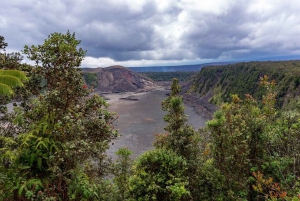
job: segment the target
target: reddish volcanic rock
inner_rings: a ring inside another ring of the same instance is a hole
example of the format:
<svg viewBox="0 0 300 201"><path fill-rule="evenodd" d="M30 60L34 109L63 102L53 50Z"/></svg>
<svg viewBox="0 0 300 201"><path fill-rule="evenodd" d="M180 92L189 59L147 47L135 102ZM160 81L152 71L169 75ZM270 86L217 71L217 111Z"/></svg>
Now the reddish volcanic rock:
<svg viewBox="0 0 300 201"><path fill-rule="evenodd" d="M140 90L148 90L156 86L150 79L143 76L126 68L122 66L109 66L111 67L102 68L86 69L88 68L83 69L84 72L97 73L98 81L98 85L95 89L96 92L134 92Z"/></svg>

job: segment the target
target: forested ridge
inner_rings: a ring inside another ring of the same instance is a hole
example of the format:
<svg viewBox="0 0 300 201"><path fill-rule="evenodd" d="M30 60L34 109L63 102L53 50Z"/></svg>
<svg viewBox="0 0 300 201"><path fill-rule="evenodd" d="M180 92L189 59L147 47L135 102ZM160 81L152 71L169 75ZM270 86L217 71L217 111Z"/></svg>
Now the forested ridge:
<svg viewBox="0 0 300 201"><path fill-rule="evenodd" d="M265 89L259 85L259 79L264 75L268 75L269 79L276 82L274 89L277 95L276 98L277 99L276 106L279 108L294 107L295 101L300 93L300 61L295 60L291 61L277 61L255 62L245 62L220 66L216 66L204 67L198 74L193 81L191 91L204 95L210 91L213 95L210 101L215 104L220 105L231 100L231 95L236 94L243 98L245 94L250 94L257 99L261 99L263 94L265 93Z"/></svg>
<svg viewBox="0 0 300 201"><path fill-rule="evenodd" d="M258 62L245 63L227 66L206 68L200 72L192 89L196 92L205 94L210 90L220 89L219 97L235 83L243 89L229 92L233 93L214 115L204 128L196 130L187 123L179 82L176 78L172 80L171 93L161 104L162 110L166 112L164 119L166 123L165 132L156 135L153 148L135 159L131 159L131 151L127 148L121 148L115 153L117 157L116 161L111 161L106 152L112 139L118 136L113 123L117 118L116 114L109 111L107 102L97 94L89 95L92 89L85 85L81 71L79 67L86 52L79 47L80 43L76 38L74 33L67 32L66 34L56 33L50 34L43 44L35 46L25 46L23 52L28 58L35 62L34 66L22 64L18 58L4 53L7 45L0 36L0 73L13 74L7 69L12 69L19 74L25 75L27 79L14 76L22 84L14 86L12 82L3 82L15 93L7 93L0 91L1 103L0 128L0 201L20 201L39 200L54 201L58 200L157 201L235 200L300 200L300 112L298 107L282 109L274 107L284 82L288 90L299 88L296 76L298 61L291 69L286 66L270 68ZM8 113L5 107L6 103L17 100L21 103L15 105L13 112ZM246 67L256 63L258 67ZM284 106L285 99L278 104ZM251 78L246 78L249 73ZM296 79L288 81L292 77ZM294 63L291 61L284 64Z"/></svg>

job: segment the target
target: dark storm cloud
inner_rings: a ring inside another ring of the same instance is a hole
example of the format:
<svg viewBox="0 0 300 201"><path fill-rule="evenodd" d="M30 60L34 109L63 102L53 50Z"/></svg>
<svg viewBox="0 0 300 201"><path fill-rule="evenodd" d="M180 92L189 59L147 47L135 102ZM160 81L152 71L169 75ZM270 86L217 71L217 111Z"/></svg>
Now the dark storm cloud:
<svg viewBox="0 0 300 201"><path fill-rule="evenodd" d="M193 18L195 21L192 28L187 31L186 33L181 36L182 46L184 48L191 48L195 53L198 57L205 58L219 58L222 54L224 52L232 50L236 50L246 48L244 45L239 44L239 41L243 39L248 37L249 30L247 30L248 28L244 26L244 22L250 17L245 14L245 4L239 4L232 7L232 8L222 15L206 14L193 13Z"/></svg>
<svg viewBox="0 0 300 201"><path fill-rule="evenodd" d="M154 29L155 24L159 24L162 19L154 2L146 2L141 9L142 10L137 11L130 9L126 3L126 5L118 4L119 5L111 4L109 0L107 5L102 4L98 7L90 8L92 11L90 16L84 18L84 22L81 28L77 32L83 42L82 45L89 49L88 54L89 56L98 57L109 57L117 60L140 59L141 52L145 52L155 50L164 45L163 42L157 34ZM147 58L152 58L149 54ZM171 15L174 12L170 11Z"/></svg>
<svg viewBox="0 0 300 201"><path fill-rule="evenodd" d="M272 0L255 0L251 1L241 0L212 0L208 1L194 0L141 0L137 1L127 0L79 0L75 1L67 0L13 0L0 3L0 35L4 36L9 45L8 50L20 51L24 45L41 44L50 33L57 32L65 33L69 30L76 33L77 38L82 41L81 45L87 52L87 57L84 64L93 66L107 63L119 62L129 65L138 65L140 59L142 64L159 62L163 63L179 61L200 61L204 59L227 60L231 59L250 58L254 59L264 54L264 56L299 54L300 44L298 38L300 31L300 2L291 0L286 1Z"/></svg>

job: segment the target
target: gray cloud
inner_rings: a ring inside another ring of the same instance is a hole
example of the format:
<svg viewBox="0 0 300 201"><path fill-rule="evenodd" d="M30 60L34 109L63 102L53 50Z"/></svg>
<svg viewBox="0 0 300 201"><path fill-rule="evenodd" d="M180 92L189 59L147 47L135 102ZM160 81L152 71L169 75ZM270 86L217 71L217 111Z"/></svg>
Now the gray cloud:
<svg viewBox="0 0 300 201"><path fill-rule="evenodd" d="M79 0L75 1L67 0L30 0L26 1L16 0L1 2L0 13L0 35L4 36L9 45L8 50L18 51L22 49L24 45L41 44L50 33L57 32L64 33L68 30L76 33L77 38L82 41L81 46L87 50L88 59L84 65L97 64L104 65L105 61L138 65L138 61L142 60L141 65L145 65L146 61L152 64L156 63L164 63L204 61L208 59L217 60L244 59L257 59L261 57L270 57L286 55L298 55L300 51L300 42L298 38L300 31L300 3L295 0L280 1L266 0L262 1L258 0L249 1L243 0L212 0L208 1L190 0L141 0L137 1L127 0Z"/></svg>

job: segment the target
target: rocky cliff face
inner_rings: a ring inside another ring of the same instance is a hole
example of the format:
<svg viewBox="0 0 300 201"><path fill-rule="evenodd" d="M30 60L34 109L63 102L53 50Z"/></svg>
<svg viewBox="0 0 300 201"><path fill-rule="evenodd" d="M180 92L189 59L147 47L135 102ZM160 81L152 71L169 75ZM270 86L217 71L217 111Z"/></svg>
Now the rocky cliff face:
<svg viewBox="0 0 300 201"><path fill-rule="evenodd" d="M86 69L88 68L83 69L84 74L85 73L96 73L97 75L97 81L98 83L96 88L95 89L96 92L127 92L132 91L130 92L141 90L141 91L145 90L149 90L154 87L156 86L150 79L145 77L122 66L109 66L111 67L102 68Z"/></svg>

